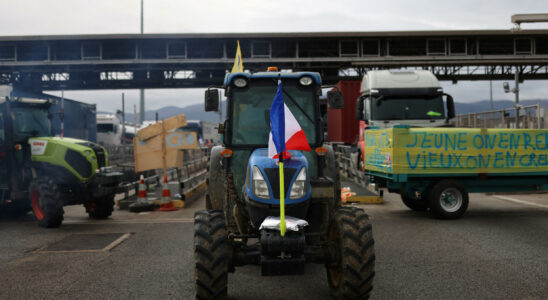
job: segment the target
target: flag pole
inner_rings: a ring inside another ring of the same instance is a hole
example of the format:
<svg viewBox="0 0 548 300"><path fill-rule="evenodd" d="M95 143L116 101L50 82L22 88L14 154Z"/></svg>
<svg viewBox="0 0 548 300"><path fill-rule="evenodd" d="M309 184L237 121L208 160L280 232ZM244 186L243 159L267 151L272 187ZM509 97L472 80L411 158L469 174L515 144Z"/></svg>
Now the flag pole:
<svg viewBox="0 0 548 300"><path fill-rule="evenodd" d="M282 237L285 236L286 228L285 216L284 189L284 181L283 160L283 152L279 154L279 175L280 181L279 179L280 185L280 232Z"/></svg>

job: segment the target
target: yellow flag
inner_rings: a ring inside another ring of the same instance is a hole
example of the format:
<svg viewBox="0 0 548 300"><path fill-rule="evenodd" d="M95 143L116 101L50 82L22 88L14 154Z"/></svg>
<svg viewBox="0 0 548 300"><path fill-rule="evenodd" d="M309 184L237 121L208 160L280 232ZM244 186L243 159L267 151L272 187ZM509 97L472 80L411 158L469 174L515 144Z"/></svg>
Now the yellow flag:
<svg viewBox="0 0 548 300"><path fill-rule="evenodd" d="M243 66L242 58L239 41L238 39L237 44L237 49L233 67L231 73L239 72L243 72L244 71Z"/></svg>

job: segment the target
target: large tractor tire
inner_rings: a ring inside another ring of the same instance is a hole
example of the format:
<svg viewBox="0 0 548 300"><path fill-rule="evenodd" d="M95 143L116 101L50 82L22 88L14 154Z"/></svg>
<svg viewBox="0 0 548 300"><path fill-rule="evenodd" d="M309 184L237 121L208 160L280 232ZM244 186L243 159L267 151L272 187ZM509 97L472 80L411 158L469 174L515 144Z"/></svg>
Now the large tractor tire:
<svg viewBox="0 0 548 300"><path fill-rule="evenodd" d="M37 221L39 226L51 228L60 226L63 220L64 211L63 208L63 204L60 191L54 180L46 176L43 176L31 182L29 189L30 201L35 218Z"/></svg>
<svg viewBox="0 0 548 300"><path fill-rule="evenodd" d="M328 236L329 238L329 260L326 264L327 275L332 296L337 300L348 299L368 299L373 288L373 280L375 273L375 264L374 241L372 233L372 228L367 215L363 210L355 207L339 207L335 213L329 228Z"/></svg>
<svg viewBox="0 0 548 300"><path fill-rule="evenodd" d="M229 251L228 238L223 211L196 211L194 218L194 249L195 271L195 299L226 299L227 293L229 262Z"/></svg>
<svg viewBox="0 0 548 300"><path fill-rule="evenodd" d="M423 197L419 199L409 197L407 194L403 193L400 195L403 203L410 209L416 211L427 211L429 206L428 199Z"/></svg>
<svg viewBox="0 0 548 300"><path fill-rule="evenodd" d="M459 218L464 214L467 209L469 201L469 196L464 186L457 181L453 180L442 180L435 184L431 189L429 198L430 212L434 217L442 219L454 219Z"/></svg>
<svg viewBox="0 0 548 300"><path fill-rule="evenodd" d="M225 195L225 189L224 185L225 179L225 172L222 168L221 164L222 160L220 153L223 148L220 146L214 146L211 150L208 166L207 188L206 201L206 210L223 210L223 203Z"/></svg>
<svg viewBox="0 0 548 300"><path fill-rule="evenodd" d="M102 196L104 197L95 198L90 202L85 203L86 212L87 212L90 218L95 219L107 219L112 213L114 209L114 195Z"/></svg>

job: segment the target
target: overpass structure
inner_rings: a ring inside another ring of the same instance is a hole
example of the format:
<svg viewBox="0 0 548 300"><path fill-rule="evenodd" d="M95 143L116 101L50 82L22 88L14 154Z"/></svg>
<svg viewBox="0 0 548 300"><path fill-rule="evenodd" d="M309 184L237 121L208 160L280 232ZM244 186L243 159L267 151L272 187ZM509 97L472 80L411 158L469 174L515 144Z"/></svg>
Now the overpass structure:
<svg viewBox="0 0 548 300"><path fill-rule="evenodd" d="M201 87L220 85L226 73L232 66L236 45L236 39L240 41L245 68L252 71L263 70L272 65L284 70L308 70L320 72L326 84L331 84L343 78L359 76L368 70L390 68L422 68L431 70L442 80L469 80L512 79L517 71L521 79L548 79L548 30L468 30L460 31L343 32L283 33L168 34L65 35L51 36L0 36L0 84L12 84L17 87L38 91L47 90Z"/></svg>

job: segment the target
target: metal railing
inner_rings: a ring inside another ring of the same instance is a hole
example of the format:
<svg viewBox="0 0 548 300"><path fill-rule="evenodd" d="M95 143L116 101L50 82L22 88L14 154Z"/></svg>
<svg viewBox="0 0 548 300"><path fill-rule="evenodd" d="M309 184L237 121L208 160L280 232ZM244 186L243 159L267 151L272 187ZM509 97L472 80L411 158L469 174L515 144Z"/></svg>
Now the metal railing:
<svg viewBox="0 0 548 300"><path fill-rule="evenodd" d="M166 174L169 181L175 181L179 182L178 191L181 200L185 200L186 195L194 194L205 187L207 172L207 168L209 151L206 147L201 149L183 150L185 159L180 167L167 169ZM121 171L126 175L131 173L131 180L127 180L119 186L118 193L116 200L118 201L120 208L125 208L129 203L134 202L138 193L139 184L138 175L134 171L134 166L129 162L116 165L114 168ZM162 185L163 169L158 169L139 173L144 175L144 180L147 191ZM119 151L113 153L121 153ZM129 176L123 176L126 178Z"/></svg>
<svg viewBox="0 0 548 300"><path fill-rule="evenodd" d="M516 128L516 117L518 110L515 106L511 108L467 114L457 115L455 119L455 123L456 127L475 128ZM536 129L547 128L548 117L546 113L539 103L535 105L525 106L519 106L519 128L530 129Z"/></svg>

